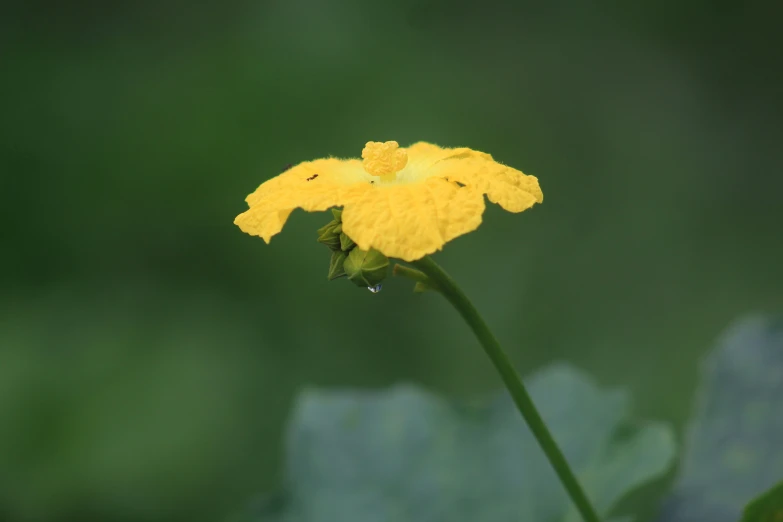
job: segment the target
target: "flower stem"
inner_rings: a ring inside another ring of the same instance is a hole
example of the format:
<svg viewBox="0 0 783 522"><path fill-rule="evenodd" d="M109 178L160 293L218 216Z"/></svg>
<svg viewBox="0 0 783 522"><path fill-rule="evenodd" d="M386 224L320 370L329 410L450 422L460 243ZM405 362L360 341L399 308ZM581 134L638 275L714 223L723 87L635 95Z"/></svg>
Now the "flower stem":
<svg viewBox="0 0 783 522"><path fill-rule="evenodd" d="M599 518L557 444L536 408L519 375L506 354L473 305L448 274L428 256L412 263L430 279L430 283L454 306L473 331L502 378L517 407L554 469L585 522L600 522Z"/></svg>
<svg viewBox="0 0 783 522"><path fill-rule="evenodd" d="M406 277L415 281L427 284L429 284L430 280L428 276L422 272L399 264L395 264L393 271L393 275Z"/></svg>

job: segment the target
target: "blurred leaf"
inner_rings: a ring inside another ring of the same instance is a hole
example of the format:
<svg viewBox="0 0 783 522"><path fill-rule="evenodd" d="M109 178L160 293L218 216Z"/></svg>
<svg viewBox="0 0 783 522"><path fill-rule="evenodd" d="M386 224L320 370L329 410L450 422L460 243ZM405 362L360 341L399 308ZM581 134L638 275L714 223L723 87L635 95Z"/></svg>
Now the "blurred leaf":
<svg viewBox="0 0 783 522"><path fill-rule="evenodd" d="M268 510L256 520L336 521L373 521L450 522L575 521L579 519L559 481L506 393L484 401L465 403L450 402L409 384L378 391L310 389L300 394L288 432L286 488L290 499L271 515ZM556 365L529 378L530 392L601 514L605 515L626 492L665 473L674 458L675 444L670 429L660 424L647 424L622 438L617 433L627 420L629 401L625 392L599 390L586 376L568 366Z"/></svg>
<svg viewBox="0 0 783 522"><path fill-rule="evenodd" d="M776 522L783 521L783 480L781 482L748 504L745 508L741 522Z"/></svg>
<svg viewBox="0 0 783 522"><path fill-rule="evenodd" d="M228 516L224 522L255 522L260 520L269 521L282 521L287 519L285 514L286 504L289 500L285 492L279 491L260 495L250 501L249 505L237 512Z"/></svg>
<svg viewBox="0 0 783 522"><path fill-rule="evenodd" d="M746 503L777 482L783 472L783 347L783 330L779 324L767 318L755 317L741 321L728 331L715 349L704 362L698 400L692 421L689 427L681 465L673 493L664 505L661 522L734 522L739 519Z"/></svg>

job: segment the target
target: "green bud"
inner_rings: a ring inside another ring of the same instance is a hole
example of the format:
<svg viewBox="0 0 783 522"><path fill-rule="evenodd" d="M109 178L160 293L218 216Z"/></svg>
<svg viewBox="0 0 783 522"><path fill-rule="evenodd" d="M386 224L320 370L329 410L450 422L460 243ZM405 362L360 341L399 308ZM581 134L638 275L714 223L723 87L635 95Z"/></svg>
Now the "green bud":
<svg viewBox="0 0 783 522"><path fill-rule="evenodd" d="M335 231L335 227L341 226L333 222L318 230L319 235L317 241L325 245L335 251L339 251L341 246L340 233Z"/></svg>
<svg viewBox="0 0 783 522"><path fill-rule="evenodd" d="M346 275L344 268L344 263L348 255L346 252L340 251L333 251L331 257L328 276L329 281Z"/></svg>
<svg viewBox="0 0 783 522"><path fill-rule="evenodd" d="M388 258L376 250L372 249L368 252L355 247L350 253L344 263L344 269L346 274L351 281L358 286L372 287L380 283L386 278L388 270L389 262Z"/></svg>
<svg viewBox="0 0 783 522"><path fill-rule="evenodd" d="M335 221L338 223L341 223L341 219L342 209L338 208L332 208L331 211Z"/></svg>
<svg viewBox="0 0 783 522"><path fill-rule="evenodd" d="M355 246L355 242L346 235L344 233L340 233L340 246L342 251L347 252Z"/></svg>
<svg viewBox="0 0 783 522"><path fill-rule="evenodd" d="M336 225L336 221L330 221L330 222L323 226L317 230L317 234L319 237L321 236Z"/></svg>

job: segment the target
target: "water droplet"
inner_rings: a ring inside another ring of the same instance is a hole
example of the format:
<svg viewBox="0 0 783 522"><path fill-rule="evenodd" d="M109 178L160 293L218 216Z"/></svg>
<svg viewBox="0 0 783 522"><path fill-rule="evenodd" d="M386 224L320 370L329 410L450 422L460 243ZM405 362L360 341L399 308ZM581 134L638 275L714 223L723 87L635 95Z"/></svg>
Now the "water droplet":
<svg viewBox="0 0 783 522"><path fill-rule="evenodd" d="M376 284L378 285L368 287L368 288L372 293L376 293L380 292L382 288L382 284Z"/></svg>

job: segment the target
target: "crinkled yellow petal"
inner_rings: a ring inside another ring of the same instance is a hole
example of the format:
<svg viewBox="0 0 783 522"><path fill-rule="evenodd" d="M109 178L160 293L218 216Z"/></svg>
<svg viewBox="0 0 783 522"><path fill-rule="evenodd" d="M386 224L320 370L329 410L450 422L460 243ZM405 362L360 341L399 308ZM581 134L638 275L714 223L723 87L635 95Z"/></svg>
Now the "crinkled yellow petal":
<svg viewBox="0 0 783 522"><path fill-rule="evenodd" d="M342 160L334 158L329 158L302 163L267 181L246 198L250 209L236 217L234 222L245 233L262 237L268 243L274 235L280 232L291 212L296 208L301 208L307 211L319 211L342 205L360 196L362 192L373 188L369 181L373 178L364 171L360 160Z"/></svg>
<svg viewBox="0 0 783 522"><path fill-rule="evenodd" d="M405 171L415 171L417 178L423 178L430 177L437 174L430 169L439 162L475 151L465 148L443 148L433 144L425 142L418 142L404 149L408 157L408 163Z"/></svg>
<svg viewBox="0 0 783 522"><path fill-rule="evenodd" d="M543 194L536 177L525 174L518 170L495 161L487 154L469 150L436 163L430 170L434 176L442 176L465 185L474 187L486 195L491 202L496 203L506 210L512 212L521 212L531 207L536 203L543 203Z"/></svg>
<svg viewBox="0 0 783 522"><path fill-rule="evenodd" d="M342 215L343 231L363 250L374 248L387 256L409 261L413 261L441 249L447 241L474 230L480 225L485 207L483 195L472 187L460 187L456 184L440 178L431 178L419 183L382 185L373 187L345 206Z"/></svg>
<svg viewBox="0 0 783 522"><path fill-rule="evenodd" d="M537 178L496 162L489 154L466 148L444 148L425 142L420 142L400 150L400 157L407 156L407 163L397 161L386 177L368 173L360 160L341 160L332 158L303 163L264 183L246 199L251 208L235 218L235 222L245 233L260 236L267 242L281 230L293 209L302 208L307 211L318 211L343 205L343 231L363 250L374 248L388 256L412 261L441 249L446 242L479 227L485 206L483 194L508 211L520 212L544 200Z"/></svg>
<svg viewBox="0 0 783 522"><path fill-rule="evenodd" d="M245 199L250 207L263 202L268 205L275 205L295 208L300 207L307 211L324 210L335 203L324 203L324 199L329 201L334 197L334 193L353 183L367 182L373 178L364 171L361 161L356 159L343 160L335 158L329 158L300 163L281 174L265 182Z"/></svg>
<svg viewBox="0 0 783 522"><path fill-rule="evenodd" d="M416 171L407 175L412 178L444 177L462 184L474 187L487 195L490 201L511 212L520 212L531 207L536 203L543 203L543 195L536 177L527 175L517 170L494 161L491 155L468 148L444 148L425 142L419 142L405 149L409 157L409 169Z"/></svg>

